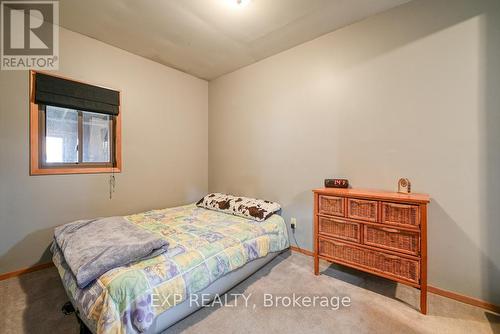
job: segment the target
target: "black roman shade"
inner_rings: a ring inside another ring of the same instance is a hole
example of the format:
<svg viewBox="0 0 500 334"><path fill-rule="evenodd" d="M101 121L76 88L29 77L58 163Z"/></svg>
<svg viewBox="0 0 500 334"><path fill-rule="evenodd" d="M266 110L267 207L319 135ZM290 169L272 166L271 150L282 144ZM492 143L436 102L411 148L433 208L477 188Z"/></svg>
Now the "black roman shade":
<svg viewBox="0 0 500 334"><path fill-rule="evenodd" d="M35 102L38 104L43 104L79 110L111 115L118 115L119 111L119 92L112 90L64 79L43 74L37 72L35 82Z"/></svg>

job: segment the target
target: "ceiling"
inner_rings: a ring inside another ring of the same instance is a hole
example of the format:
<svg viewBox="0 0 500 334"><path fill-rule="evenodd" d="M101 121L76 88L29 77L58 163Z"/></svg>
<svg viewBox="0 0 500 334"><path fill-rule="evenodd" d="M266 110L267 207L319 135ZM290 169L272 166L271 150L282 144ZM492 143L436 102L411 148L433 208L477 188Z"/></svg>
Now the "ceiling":
<svg viewBox="0 0 500 334"><path fill-rule="evenodd" d="M68 29L91 37L109 44L201 78L210 80L357 21L409 1L410 0L251 0L246 6L236 5L237 0L140 0L60 0L60 25Z"/></svg>

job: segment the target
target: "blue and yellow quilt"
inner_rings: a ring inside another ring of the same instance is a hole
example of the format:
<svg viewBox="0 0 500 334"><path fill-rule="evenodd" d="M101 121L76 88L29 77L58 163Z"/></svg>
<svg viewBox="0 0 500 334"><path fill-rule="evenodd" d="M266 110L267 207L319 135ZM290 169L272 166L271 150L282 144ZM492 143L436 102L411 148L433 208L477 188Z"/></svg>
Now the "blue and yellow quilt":
<svg viewBox="0 0 500 334"><path fill-rule="evenodd" d="M284 250L289 246L287 231L283 218L276 214L263 222L258 222L227 214L187 205L179 207L160 210L154 210L124 217L128 220L147 230L157 233L169 242L169 248L167 252L159 256L123 267L112 269L84 289L79 289L71 272L64 262L64 256L53 246L53 260L57 267L65 288L88 323L96 333L136 333L146 331L156 316L186 299L190 294L199 292L221 277L255 259L265 256L269 253Z"/></svg>

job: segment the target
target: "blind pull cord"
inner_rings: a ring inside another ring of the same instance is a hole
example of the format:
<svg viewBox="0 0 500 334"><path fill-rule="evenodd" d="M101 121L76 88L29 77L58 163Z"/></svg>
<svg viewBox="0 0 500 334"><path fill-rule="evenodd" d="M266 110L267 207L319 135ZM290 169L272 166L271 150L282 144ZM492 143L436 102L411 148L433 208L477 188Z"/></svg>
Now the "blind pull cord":
<svg viewBox="0 0 500 334"><path fill-rule="evenodd" d="M111 201L114 191L115 193L115 187L116 181L114 173L114 169L112 173L109 177L109 198Z"/></svg>

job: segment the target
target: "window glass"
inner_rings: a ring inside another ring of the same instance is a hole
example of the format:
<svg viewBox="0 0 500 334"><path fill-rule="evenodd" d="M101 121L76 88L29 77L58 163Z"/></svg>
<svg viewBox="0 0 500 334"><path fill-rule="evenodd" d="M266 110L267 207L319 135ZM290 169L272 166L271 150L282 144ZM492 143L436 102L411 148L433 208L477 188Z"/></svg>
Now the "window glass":
<svg viewBox="0 0 500 334"><path fill-rule="evenodd" d="M110 117L109 115L100 114L88 112L83 112L83 162L110 162Z"/></svg>
<svg viewBox="0 0 500 334"><path fill-rule="evenodd" d="M46 131L45 146L46 144L45 157L45 163L74 163L78 162L78 112L74 110L50 106L46 106L46 124L45 122Z"/></svg>

